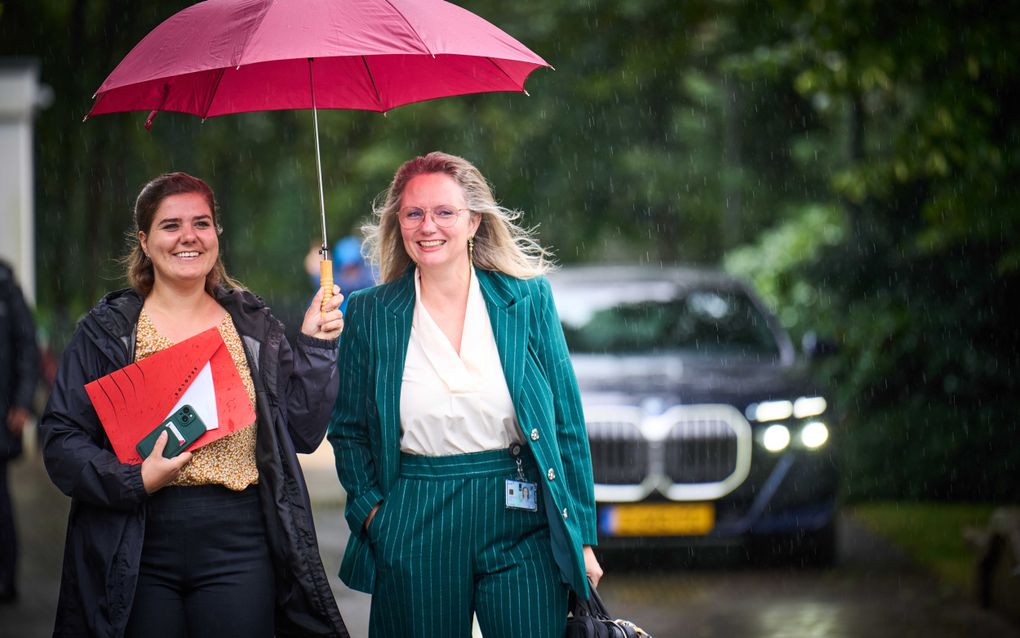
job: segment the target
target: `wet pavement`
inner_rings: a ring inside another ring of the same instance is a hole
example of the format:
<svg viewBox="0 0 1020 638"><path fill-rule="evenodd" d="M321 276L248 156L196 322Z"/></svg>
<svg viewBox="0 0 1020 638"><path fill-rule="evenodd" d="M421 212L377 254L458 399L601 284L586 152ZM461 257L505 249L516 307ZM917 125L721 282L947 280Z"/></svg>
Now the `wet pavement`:
<svg viewBox="0 0 1020 638"><path fill-rule="evenodd" d="M943 587L898 552L847 518L840 522L840 559L838 567L827 570L797 569L781 566L748 567L730 558L692 563L675 557L666 564L661 553L637 556L647 567L610 565L600 591L612 615L633 620L657 638L713 638L739 636L746 638L955 638L1020 636L1020 630L1001 617L982 610L967 595ZM68 500L50 484L37 454L30 452L9 469L20 535L20 598L16 604L0 606L0 638L40 638L51 634L57 594ZM366 638L370 597L347 588L335 577L348 531L341 514L343 498L333 468L332 453L325 447L302 460L311 493L323 561L352 637Z"/></svg>
<svg viewBox="0 0 1020 638"><path fill-rule="evenodd" d="M840 522L840 559L837 567L829 569L796 568L787 566L755 567L723 561L704 566L674 565L658 572L633 570L609 572L600 590L613 615L631 619L656 637L708 638L738 636L752 638L956 638L1020 636L1020 629L995 614L981 609L964 594L940 585L929 575L911 563L907 557L846 518ZM661 564L649 556L647 564Z"/></svg>

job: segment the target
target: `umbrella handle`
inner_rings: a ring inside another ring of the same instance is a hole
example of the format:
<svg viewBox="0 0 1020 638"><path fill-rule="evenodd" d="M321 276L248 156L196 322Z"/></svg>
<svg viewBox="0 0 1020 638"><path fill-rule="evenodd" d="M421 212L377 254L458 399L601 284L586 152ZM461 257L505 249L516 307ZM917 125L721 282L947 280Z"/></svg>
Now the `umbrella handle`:
<svg viewBox="0 0 1020 638"><path fill-rule="evenodd" d="M334 284L332 260L324 259L320 263L320 283L323 290L323 295L320 310L324 311L326 305L333 296L333 288Z"/></svg>

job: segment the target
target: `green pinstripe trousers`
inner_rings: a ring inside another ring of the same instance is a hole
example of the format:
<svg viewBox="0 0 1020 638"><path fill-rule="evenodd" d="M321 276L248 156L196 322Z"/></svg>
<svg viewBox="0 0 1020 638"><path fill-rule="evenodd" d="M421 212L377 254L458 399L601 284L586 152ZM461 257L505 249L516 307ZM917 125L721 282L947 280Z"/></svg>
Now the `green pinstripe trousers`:
<svg viewBox="0 0 1020 638"><path fill-rule="evenodd" d="M370 615L370 638L467 638L471 636L472 614L476 613L484 638L561 638L565 630L568 589L561 581L554 561L541 493L537 512L505 508L505 480L517 477L517 464L507 451L501 450L451 456L429 457L402 454L400 476L367 529L378 568ZM526 477L535 483L536 473L530 454L523 454Z"/></svg>

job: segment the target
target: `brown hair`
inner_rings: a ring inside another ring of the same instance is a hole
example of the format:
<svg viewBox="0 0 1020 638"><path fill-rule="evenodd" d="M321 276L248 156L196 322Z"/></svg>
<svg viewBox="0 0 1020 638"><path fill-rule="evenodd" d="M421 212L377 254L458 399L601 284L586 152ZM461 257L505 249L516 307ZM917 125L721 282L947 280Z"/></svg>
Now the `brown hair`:
<svg viewBox="0 0 1020 638"><path fill-rule="evenodd" d="M480 216L480 223L474 236L473 265L483 269L497 271L520 278L528 278L544 274L553 268L548 251L540 246L532 236L534 230L521 227L515 223L521 216L520 212L501 207L496 203L490 186L478 169L464 158L436 151L405 162L397 171L387 191L376 200L374 207L374 222L362 226L367 252L373 262L379 265L381 281L385 283L399 278L411 262L403 244L397 217L402 195L407 184L412 178L424 174L440 173L449 176L463 189L466 203L473 216Z"/></svg>
<svg viewBox="0 0 1020 638"><path fill-rule="evenodd" d="M149 234L156 213L163 201L168 197L180 194L196 193L204 197L210 209L217 234L223 233L219 221L219 212L212 189L207 183L200 179L182 172L173 172L161 175L147 183L142 189L136 199L133 216L134 228L129 237L130 250L128 255L122 260L126 267L126 275L129 283L134 290L144 297L150 293L154 284L154 268L152 262L143 252L138 236L139 231ZM241 284L227 275L221 258L218 254L216 263L206 277L205 289L211 296L218 285L223 285L235 288L244 288Z"/></svg>

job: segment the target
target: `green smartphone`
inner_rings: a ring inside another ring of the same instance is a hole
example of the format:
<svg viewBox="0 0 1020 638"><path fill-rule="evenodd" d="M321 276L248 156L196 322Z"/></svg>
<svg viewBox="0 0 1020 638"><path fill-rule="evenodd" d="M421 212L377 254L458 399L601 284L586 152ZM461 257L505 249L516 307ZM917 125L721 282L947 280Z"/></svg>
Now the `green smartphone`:
<svg viewBox="0 0 1020 638"><path fill-rule="evenodd" d="M135 447L143 459L149 456L159 435L165 430L168 434L168 438L163 453L164 458L173 458L185 450L206 432L207 428L203 421L190 405L184 405L148 434Z"/></svg>

